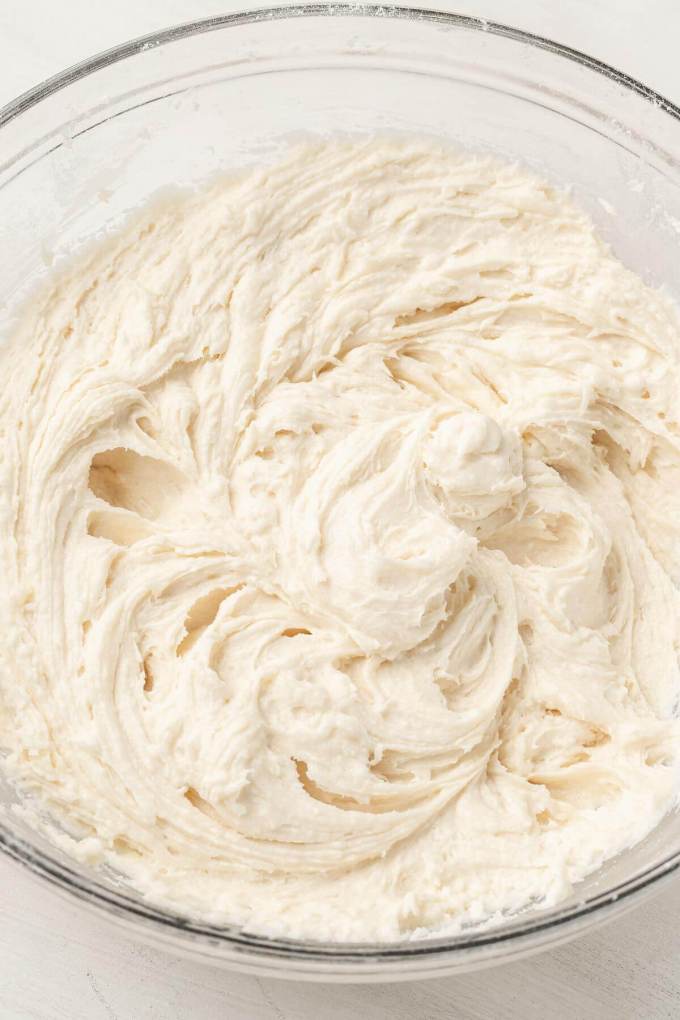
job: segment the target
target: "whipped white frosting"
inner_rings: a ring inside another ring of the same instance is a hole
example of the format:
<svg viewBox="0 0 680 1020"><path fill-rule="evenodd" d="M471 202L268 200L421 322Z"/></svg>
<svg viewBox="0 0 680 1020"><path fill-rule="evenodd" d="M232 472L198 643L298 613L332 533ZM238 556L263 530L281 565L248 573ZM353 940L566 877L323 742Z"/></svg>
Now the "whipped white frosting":
<svg viewBox="0 0 680 1020"><path fill-rule="evenodd" d="M37 294L23 325L1 353L0 604L0 736L8 770L67 827L71 852L121 869L145 895L193 914L276 934L325 939L391 939L499 915L537 900L551 904L610 856L643 837L676 800L679 732L672 718L679 689L680 465L680 316L671 302L618 263L568 196L516 167L422 143L374 141L295 148L282 163L156 208Z"/></svg>

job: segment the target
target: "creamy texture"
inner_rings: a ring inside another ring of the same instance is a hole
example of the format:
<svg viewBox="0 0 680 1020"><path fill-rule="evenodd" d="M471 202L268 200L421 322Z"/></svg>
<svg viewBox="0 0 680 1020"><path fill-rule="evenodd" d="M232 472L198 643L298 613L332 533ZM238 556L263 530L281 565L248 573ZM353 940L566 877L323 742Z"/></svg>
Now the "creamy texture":
<svg viewBox="0 0 680 1020"><path fill-rule="evenodd" d="M568 197L519 168L421 143L373 142L302 147L277 165L149 211L133 228L97 249L35 298L24 325L2 352L1 603L0 739L8 770L64 823L72 853L120 868L145 895L194 914L277 934L330 939L389 939L500 915L533 902L553 903L603 860L643 837L676 800L678 725L672 718L678 690L680 534L680 317L672 303L618 263Z"/></svg>

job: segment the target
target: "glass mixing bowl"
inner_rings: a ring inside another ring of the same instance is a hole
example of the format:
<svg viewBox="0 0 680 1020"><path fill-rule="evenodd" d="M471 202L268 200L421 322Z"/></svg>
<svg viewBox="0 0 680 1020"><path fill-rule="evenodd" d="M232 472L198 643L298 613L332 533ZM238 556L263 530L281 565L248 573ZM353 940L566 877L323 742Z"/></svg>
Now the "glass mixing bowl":
<svg viewBox="0 0 680 1020"><path fill-rule="evenodd" d="M569 185L622 260L653 284L664 286L680 299L680 109L620 72L559 44L484 20L427 10L341 5L285 7L207 19L127 43L68 70L23 95L0 113L0 336L6 336L23 296L43 277L93 239L118 227L131 211L164 188L192 185L229 169L273 159L292 138L335 133L413 132L525 162L546 177ZM670 814L646 840L615 859L578 886L571 897L555 908L527 911L492 929L470 929L460 935L386 944L328 944L270 939L178 916L146 902L114 874L77 865L10 810L18 794L0 780L0 845L6 854L69 895L125 925L130 934L200 957L259 974L325 980L394 980L439 975L498 962L553 945L612 918L661 887L680 864L680 814Z"/></svg>

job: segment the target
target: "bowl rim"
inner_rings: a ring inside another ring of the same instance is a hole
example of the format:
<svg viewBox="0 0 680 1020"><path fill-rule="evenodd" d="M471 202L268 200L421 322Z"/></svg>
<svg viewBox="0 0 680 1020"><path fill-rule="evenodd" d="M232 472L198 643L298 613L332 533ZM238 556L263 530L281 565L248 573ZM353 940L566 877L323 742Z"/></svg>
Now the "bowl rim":
<svg viewBox="0 0 680 1020"><path fill-rule="evenodd" d="M198 921L105 886L96 879L82 876L74 869L5 828L0 819L0 852L54 887L108 915L123 921L148 923L147 934L161 936L175 933L186 943L214 949L210 954L234 965L265 963L283 959L296 960L311 973L320 967L334 965L351 977L371 963L415 963L420 959L460 956L484 949L502 949L490 962L500 961L510 955L500 947L524 945L531 936L563 933L565 939L578 920L597 913L607 917L606 907L623 904L680 868L680 849L638 874L570 907L552 909L547 917L529 910L497 926L466 933L380 943L298 940L264 935ZM0 108L0 129L64 88L100 70L161 45L235 26L290 19L363 17L369 19L399 20L437 24L487 33L544 50L597 73L680 121L680 106L624 72L581 51L533 33L484 18L435 9L386 4L309 2L282 6L264 7L184 22L133 39L100 52L53 75L24 92ZM232 957L213 952L217 945L234 953Z"/></svg>
<svg viewBox="0 0 680 1020"><path fill-rule="evenodd" d="M149 49L188 37L239 25L279 20L320 17L359 17L428 22L480 31L524 43L555 54L592 70L635 93L680 121L680 107L662 94L617 68L584 52L541 35L478 16L466 15L432 8L390 4L309 2L263 7L184 22L137 37L97 53L62 70L20 94L0 108L0 128L40 102L81 78Z"/></svg>

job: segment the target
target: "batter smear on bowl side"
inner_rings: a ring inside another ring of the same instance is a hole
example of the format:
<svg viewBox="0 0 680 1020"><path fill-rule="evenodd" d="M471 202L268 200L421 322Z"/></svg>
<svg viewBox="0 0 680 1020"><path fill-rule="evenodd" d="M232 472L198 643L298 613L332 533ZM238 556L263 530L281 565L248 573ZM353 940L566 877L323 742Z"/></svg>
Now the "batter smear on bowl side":
<svg viewBox="0 0 680 1020"><path fill-rule="evenodd" d="M103 243L37 293L21 326L2 348L0 531L0 737L6 771L67 829L60 842L83 860L113 864L144 896L193 916L311 940L390 940L499 916L535 901L552 905L605 860L644 837L676 802L678 746L680 517L680 316L674 304L619 263L569 197L520 168L427 143L377 140L296 147L280 163L149 210L115 240Z"/></svg>

